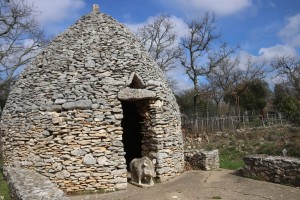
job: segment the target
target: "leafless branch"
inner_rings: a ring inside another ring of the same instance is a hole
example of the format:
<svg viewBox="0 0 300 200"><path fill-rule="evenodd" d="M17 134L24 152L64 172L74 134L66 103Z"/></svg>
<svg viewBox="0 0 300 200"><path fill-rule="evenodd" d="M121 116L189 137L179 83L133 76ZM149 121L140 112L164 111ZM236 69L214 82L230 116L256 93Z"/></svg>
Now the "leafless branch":
<svg viewBox="0 0 300 200"><path fill-rule="evenodd" d="M300 97L300 60L293 56L283 56L281 57L276 57L271 64L271 65L277 76L280 76L288 80L288 81L294 89L295 90L298 97L299 99Z"/></svg>
<svg viewBox="0 0 300 200"><path fill-rule="evenodd" d="M0 89L7 88L11 81L14 80L20 71L19 69L23 66L27 65L32 59L40 50L47 42L43 32L34 18L33 15L35 11L33 5L29 4L24 0L0 0Z"/></svg>
<svg viewBox="0 0 300 200"><path fill-rule="evenodd" d="M138 29L136 35L140 41L153 58L158 64L163 71L166 72L174 68L177 59L182 55L182 51L179 46L175 44L177 37L177 35L174 30L175 24L171 21L170 16L162 14L154 18L153 22L147 24L143 27Z"/></svg>

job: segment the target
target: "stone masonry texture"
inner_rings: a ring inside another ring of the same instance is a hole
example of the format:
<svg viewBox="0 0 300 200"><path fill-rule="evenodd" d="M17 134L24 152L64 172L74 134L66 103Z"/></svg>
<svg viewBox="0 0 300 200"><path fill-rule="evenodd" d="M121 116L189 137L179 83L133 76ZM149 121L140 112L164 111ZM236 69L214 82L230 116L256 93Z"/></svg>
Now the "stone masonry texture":
<svg viewBox="0 0 300 200"><path fill-rule="evenodd" d="M192 166L198 168L196 169L209 170L218 169L220 165L219 162L219 152L217 149L213 150L207 151L203 149L198 149L200 150L185 150L184 153L185 157L184 157L186 162L187 162Z"/></svg>
<svg viewBox="0 0 300 200"><path fill-rule="evenodd" d="M262 154L254 154L256 155L251 155L244 157L245 166L243 167L242 172L244 176L260 180L289 185L292 185L298 187L300 186L300 160L299 158L279 156L273 156Z"/></svg>
<svg viewBox="0 0 300 200"><path fill-rule="evenodd" d="M98 190L111 191L127 188L127 169L124 149L122 120L124 116L122 105L125 101L134 103L142 119L140 123L141 129L141 154L155 160L155 169L157 177L162 180L168 179L182 172L184 164L184 158L180 114L174 95L168 85L162 71L133 35L128 31L126 27L107 15L96 10L82 17L72 26L52 41L34 60L22 73L9 96L2 115L1 124L1 141L5 166L13 166L31 169L48 178L65 192L77 192L87 190L94 191Z"/></svg>

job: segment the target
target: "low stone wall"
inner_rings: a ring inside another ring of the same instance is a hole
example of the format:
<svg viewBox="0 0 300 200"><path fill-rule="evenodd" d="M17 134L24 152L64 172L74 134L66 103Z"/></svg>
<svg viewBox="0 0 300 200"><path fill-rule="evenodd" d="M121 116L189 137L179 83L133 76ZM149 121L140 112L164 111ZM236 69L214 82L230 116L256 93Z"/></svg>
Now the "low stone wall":
<svg viewBox="0 0 300 200"><path fill-rule="evenodd" d="M266 181L283 184L296 186L300 186L300 159L298 158L278 156L261 155L255 154L257 155L251 155L244 157L245 165L242 170L243 175L247 177Z"/></svg>
<svg viewBox="0 0 300 200"><path fill-rule="evenodd" d="M47 178L41 175L34 171L28 169L11 167L4 167L3 169L5 178L6 178L9 184L10 192L11 199L16 200L69 200L69 198L65 197L63 191L59 189Z"/></svg>
<svg viewBox="0 0 300 200"><path fill-rule="evenodd" d="M185 153L185 161L187 162L194 167L204 170L210 170L219 168L219 154L218 150L206 151L202 149L200 150L186 150Z"/></svg>

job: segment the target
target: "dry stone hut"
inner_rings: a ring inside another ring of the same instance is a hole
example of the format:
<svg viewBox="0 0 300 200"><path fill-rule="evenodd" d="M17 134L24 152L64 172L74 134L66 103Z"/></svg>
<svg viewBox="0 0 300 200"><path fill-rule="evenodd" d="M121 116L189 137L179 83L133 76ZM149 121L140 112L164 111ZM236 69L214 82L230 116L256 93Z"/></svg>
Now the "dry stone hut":
<svg viewBox="0 0 300 200"><path fill-rule="evenodd" d="M1 122L2 146L5 165L10 166L19 166L35 170L48 178L62 189L68 192L84 190L108 190L125 189L127 185L127 164L135 157L147 156L156 160L155 168L157 176L162 180L173 177L182 171L184 163L182 134L179 109L174 96L165 79L163 73L126 27L107 15L99 12L95 6L93 12L85 15L58 37L44 50L35 59L20 76L8 99L4 109Z"/></svg>

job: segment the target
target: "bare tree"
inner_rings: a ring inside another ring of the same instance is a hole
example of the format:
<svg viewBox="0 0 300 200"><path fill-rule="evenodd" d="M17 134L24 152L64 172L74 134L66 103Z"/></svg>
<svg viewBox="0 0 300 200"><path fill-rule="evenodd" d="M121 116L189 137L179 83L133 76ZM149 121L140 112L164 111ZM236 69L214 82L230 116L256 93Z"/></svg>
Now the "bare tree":
<svg viewBox="0 0 300 200"><path fill-rule="evenodd" d="M181 63L185 70L188 76L193 83L194 91L193 103L194 107L194 112L196 112L197 101L199 94L199 78L208 75L214 68L218 66L221 61L234 51L233 49L229 50L226 44L224 44L216 51L212 50L213 45L216 40L220 37L220 33L217 32L216 21L214 15L207 12L201 19L195 19L188 23L188 34L182 40L182 45L186 53L185 55L181 57Z"/></svg>
<svg viewBox="0 0 300 200"><path fill-rule="evenodd" d="M271 64L272 67L275 71L277 75L283 77L283 78L288 80L289 83L295 91L298 98L300 99L300 60L293 56L284 56L280 57L276 57L274 60Z"/></svg>
<svg viewBox="0 0 300 200"><path fill-rule="evenodd" d="M221 102L224 98L225 94L232 90L235 86L236 84L239 80L241 74L239 69L238 71L239 60L236 56L236 58L227 57L221 61L218 66L218 67L214 68L210 74L208 76L209 89L214 102L216 105L218 109L218 114L220 113L219 108L220 110L220 104Z"/></svg>
<svg viewBox="0 0 300 200"><path fill-rule="evenodd" d="M252 57L248 57L247 61L244 66L241 66L239 57L234 58L230 57L227 57L219 63L218 67L214 68L211 73L207 77L209 85L211 95L217 107L219 108L220 102L226 97L226 102L228 102L230 106L232 105L236 105L236 110L239 111L239 100L240 96L249 86L253 81L258 80L262 80L265 76L265 62L259 64L259 63L254 62Z"/></svg>
<svg viewBox="0 0 300 200"><path fill-rule="evenodd" d="M10 84L12 80L14 80L20 71L20 68L28 64L31 60L40 50L46 43L46 41L43 33L34 19L33 15L35 11L33 5L29 4L24 0L0 0L0 90L4 90L10 88Z"/></svg>
<svg viewBox="0 0 300 200"><path fill-rule="evenodd" d="M181 56L182 52L178 45L176 45L177 34L174 30L176 25L171 21L170 16L162 14L154 18L153 22L147 24L141 28L139 28L136 34L140 41L148 51L153 58L164 72L166 72L174 68L176 63L177 59Z"/></svg>
<svg viewBox="0 0 300 200"><path fill-rule="evenodd" d="M252 57L250 55L247 60L247 62L243 68L241 68L241 66L236 68L233 73L234 73L235 80L236 80L232 86L228 88L225 94L226 96L230 98L228 101L230 105L235 104L236 106L236 110L239 114L240 112L240 97L243 92L256 80L261 80L265 78L266 72L265 65L266 67L266 62L259 63L254 61Z"/></svg>

